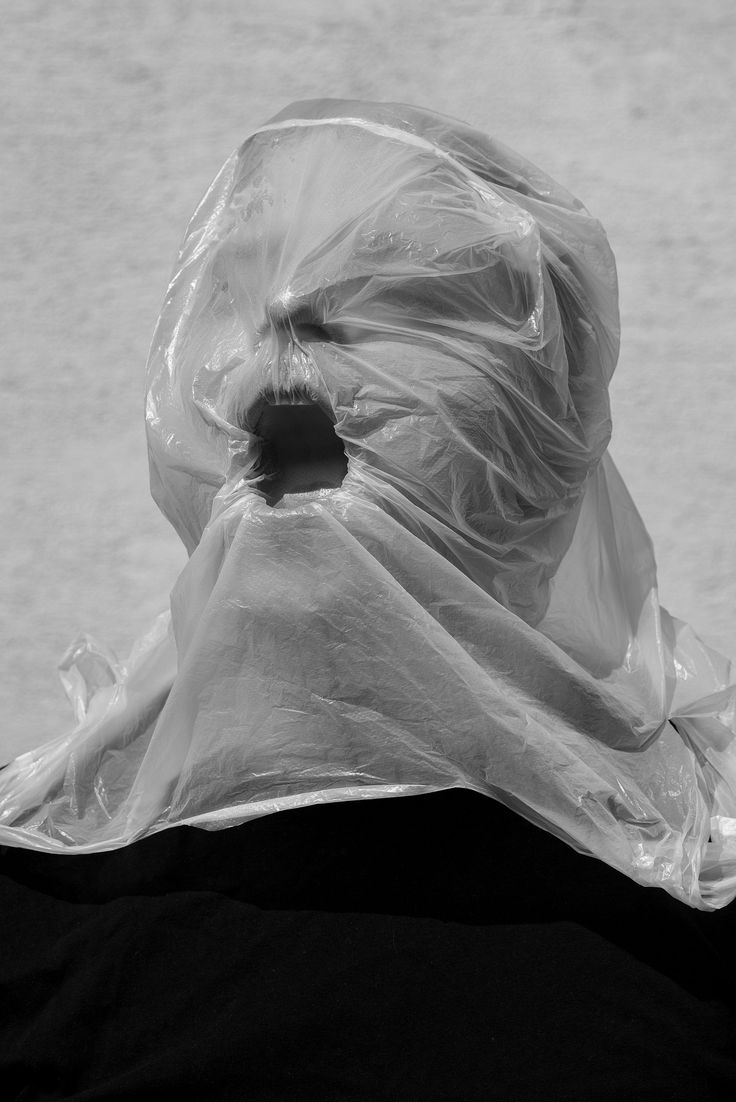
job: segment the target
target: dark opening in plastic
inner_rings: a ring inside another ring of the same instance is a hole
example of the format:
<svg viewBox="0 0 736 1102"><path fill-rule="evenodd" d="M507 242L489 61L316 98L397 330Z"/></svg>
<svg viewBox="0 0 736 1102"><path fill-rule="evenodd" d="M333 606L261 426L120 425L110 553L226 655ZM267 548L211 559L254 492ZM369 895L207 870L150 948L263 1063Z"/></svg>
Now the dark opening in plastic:
<svg viewBox="0 0 736 1102"><path fill-rule="evenodd" d="M341 486L347 470L347 459L343 443L335 431L333 422L323 408L315 402L296 403L265 404L255 427L255 432L262 442L262 457L260 466L266 477L257 484L272 506L286 494L307 492L323 488Z"/></svg>

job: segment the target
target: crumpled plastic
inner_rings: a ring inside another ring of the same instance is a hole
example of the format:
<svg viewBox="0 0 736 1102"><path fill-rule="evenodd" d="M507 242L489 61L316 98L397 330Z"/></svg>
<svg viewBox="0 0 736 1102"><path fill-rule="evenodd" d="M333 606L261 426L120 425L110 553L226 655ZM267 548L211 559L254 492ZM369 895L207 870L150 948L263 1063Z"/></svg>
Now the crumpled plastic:
<svg viewBox="0 0 736 1102"><path fill-rule="evenodd" d="M152 343L147 376L146 419L153 496L184 542L190 557L163 612L123 664L87 635L75 640L60 668L78 722L71 731L11 761L0 774L0 843L65 853L112 849L179 823L215 829L301 805L467 788L486 794L586 854L702 910L722 908L736 896L736 694L729 663L659 605L650 538L609 455L609 381L616 364L619 331L615 264L603 229L578 200L517 154L458 121L400 104L321 100L292 105L249 136L225 163L189 224ZM298 404L322 409L345 456L343 481L273 498L279 458L259 429L264 408Z"/></svg>

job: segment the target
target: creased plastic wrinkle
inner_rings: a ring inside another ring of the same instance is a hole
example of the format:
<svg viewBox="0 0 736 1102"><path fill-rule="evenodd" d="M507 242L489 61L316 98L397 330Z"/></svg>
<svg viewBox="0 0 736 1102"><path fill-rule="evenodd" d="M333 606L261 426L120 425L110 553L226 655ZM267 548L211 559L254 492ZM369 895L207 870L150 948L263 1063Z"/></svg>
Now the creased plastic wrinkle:
<svg viewBox="0 0 736 1102"><path fill-rule="evenodd" d="M179 823L216 830L292 807L466 787L500 801L579 851L701 910L722 908L736 896L736 694L729 663L659 605L650 538L607 451L611 428L607 388L618 356L616 266L603 229L576 198L511 150L457 121L401 104L319 100L292 105L248 137L226 162L189 223L154 336L147 372L146 421L153 497L187 546L189 559L162 614L123 663L86 635L76 639L60 665L77 726L9 761L0 773L0 843L69 854L111 849ZM301 466L318 474L299 485Z"/></svg>

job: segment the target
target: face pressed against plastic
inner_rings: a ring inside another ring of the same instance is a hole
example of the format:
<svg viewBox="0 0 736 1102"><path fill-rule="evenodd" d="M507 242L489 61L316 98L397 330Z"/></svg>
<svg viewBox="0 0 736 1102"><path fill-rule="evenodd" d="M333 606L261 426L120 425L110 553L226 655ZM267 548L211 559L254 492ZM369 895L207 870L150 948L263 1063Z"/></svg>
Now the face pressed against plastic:
<svg viewBox="0 0 736 1102"><path fill-rule="evenodd" d="M245 142L223 169L217 209L200 207L191 225L181 272L200 272L193 282L178 281L171 304L186 299L186 325L177 327L168 355L180 389L198 411L200 483L195 513L183 496L174 508L185 539L196 541L218 483L229 500L238 487L277 505L283 490L290 497L319 487L340 499L360 497L404 514L419 538L432 540L476 582L536 619L544 609L550 564L564 553L587 476L605 438L588 438L588 424L608 409L604 373L590 366L614 350L592 343L581 409L576 394L584 357L566 361L567 337L591 307L576 289L565 310L570 322L564 342L551 265L558 264L557 247L544 249L538 220L517 202L517 193L479 174L436 145L401 129L348 118L265 126ZM261 422L265 407L313 405L326 413L273 413ZM583 244L600 251L600 232L583 223ZM154 392L165 380L161 375L150 392L150 408L164 408ZM563 208L579 209L577 202L560 190ZM514 595L496 583L503 574L513 581ZM564 286L568 262L559 265Z"/></svg>
<svg viewBox="0 0 736 1102"><path fill-rule="evenodd" d="M517 356L513 348L537 339L534 240L525 245L526 229L512 222L504 204L467 187L452 167L425 149L417 161L416 151L396 139L388 145L395 160L393 172L385 170L387 139L356 127L341 128L336 156L333 127L256 134L232 192L233 228L220 245L212 273L226 290L255 351L243 364L232 418L262 443L255 484L273 505L280 495L340 485L349 465L368 444L374 404L397 411L385 433L402 471L417 444L425 451L428 432L438 432L438 447L454 435L447 414L465 400L471 410L489 407L474 434L478 440L493 420L497 383L493 382L494 337L511 344L505 358ZM306 228L296 214L306 202L318 213ZM321 145L332 148L329 173L319 170ZM365 206L373 173L383 196ZM334 428L315 411L306 412L311 402L325 411ZM505 494L497 488L489 501L492 511ZM291 413L263 411L289 405L298 407ZM479 495L487 478L479 469ZM502 453L512 445L497 438ZM356 189L356 174L367 186Z"/></svg>

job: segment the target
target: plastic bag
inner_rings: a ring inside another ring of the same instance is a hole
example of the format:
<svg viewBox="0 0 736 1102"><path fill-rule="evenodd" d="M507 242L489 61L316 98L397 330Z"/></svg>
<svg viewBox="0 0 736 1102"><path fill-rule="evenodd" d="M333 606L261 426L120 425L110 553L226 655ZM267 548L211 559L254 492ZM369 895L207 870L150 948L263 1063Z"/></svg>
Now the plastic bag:
<svg viewBox="0 0 736 1102"><path fill-rule="evenodd" d="M226 163L191 219L154 337L148 368L146 416L153 495L191 554L164 613L122 666L85 636L67 654L63 672L79 721L72 732L12 761L0 775L0 842L42 849L82 853L122 846L146 834L183 823L215 829L294 806L467 787L499 800L577 849L701 909L721 908L736 895L736 697L728 663L659 606L651 541L606 450L611 430L607 388L619 351L615 264L601 226L579 202L527 161L462 123L403 105L325 100L293 105L251 135ZM313 489L297 482L304 467L316 472Z"/></svg>

